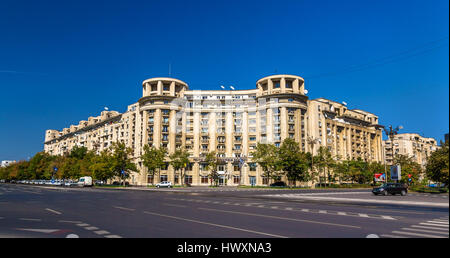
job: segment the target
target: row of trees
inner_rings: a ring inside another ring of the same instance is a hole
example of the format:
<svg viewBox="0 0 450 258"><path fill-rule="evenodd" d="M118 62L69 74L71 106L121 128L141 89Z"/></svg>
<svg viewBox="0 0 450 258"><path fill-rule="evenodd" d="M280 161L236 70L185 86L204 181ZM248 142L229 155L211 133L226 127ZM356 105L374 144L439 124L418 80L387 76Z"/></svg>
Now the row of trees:
<svg viewBox="0 0 450 258"><path fill-rule="evenodd" d="M262 169L265 177L273 181L280 180L284 175L291 184L296 181L305 182L314 181L317 177L319 185L328 184L338 182L348 182L364 184L373 182L374 174L384 171L384 165L376 162L366 162L360 159L340 162L334 158L328 148L321 146L318 150L317 154L313 156L310 152L305 153L300 151L299 145L292 139L285 139L279 148L272 144L258 144L256 150L253 154L252 160L257 163Z"/></svg>
<svg viewBox="0 0 450 258"><path fill-rule="evenodd" d="M347 182L365 184L373 182L375 173L384 173L385 165L375 162L366 162L360 159L356 160L341 160L334 158L328 148L321 146L316 155L302 152L295 141L289 138L284 140L280 147L270 144L258 144L256 149L252 154L251 162L257 163L263 169L263 176L269 178L269 183L281 179L284 175L291 183L296 181L305 182L314 181L317 177L319 185ZM76 179L82 176L91 176L95 179L105 181L112 178L119 178L123 183L129 176L131 171L138 171L132 156L133 150L126 147L124 143L116 142L108 150L104 150L98 154L94 151L89 151L84 147L74 147L69 154L62 156L52 156L44 152L39 152L28 161L21 161L4 168L0 168L0 179L9 179L24 180L57 178ZM449 143L445 142L440 149L432 153L427 162L426 173L422 170L420 165L414 162L412 158L402 155L394 156L394 162L401 165L402 173L402 182L408 182L408 175L411 175L412 182L418 182L419 178L424 175L432 181L448 184L449 164ZM185 169L190 166L189 153L185 150L179 149L169 156L165 148L156 148L145 145L141 158L143 165L147 168L147 172L153 179L162 168L167 166L166 159L170 158L168 163L174 168L174 179L178 171L181 176L181 184L185 183ZM204 161L211 181L217 185L219 181L219 175L217 171L217 166L223 163L217 156L215 152L210 152L205 157ZM56 172L54 168L58 168Z"/></svg>
<svg viewBox="0 0 450 258"><path fill-rule="evenodd" d="M253 161L257 163L261 167L264 172L264 176L274 181L280 180L284 176L291 182L299 181L304 182L314 181L317 177L319 185L348 182L349 183L367 184L374 182L374 174L387 172L385 177L389 178L389 173L390 169L383 164L378 162L367 162L361 159L353 160L339 160L339 157L333 157L329 149L323 146L319 147L316 156L309 153L301 152L297 143L291 139L285 139L279 148L272 144L258 144L256 150L253 154ZM448 184L449 143L447 141L439 150L433 153L427 162L426 173L422 170L421 166L410 157L403 155L395 155L394 160L394 164L400 164L402 173L401 182L413 184L417 183L422 179Z"/></svg>
<svg viewBox="0 0 450 258"><path fill-rule="evenodd" d="M132 161L132 149L126 147L124 143L117 142L112 144L110 150L105 150L98 154L93 151L88 151L86 147L74 147L69 154L62 156L52 156L45 152L40 152L35 155L28 161L20 161L7 167L0 169L0 178L4 179L25 180L44 179L48 180L52 178L69 179L76 179L82 176L91 176L98 180L107 180L116 177L121 179L122 181L129 176L129 171L137 171L137 167Z"/></svg>

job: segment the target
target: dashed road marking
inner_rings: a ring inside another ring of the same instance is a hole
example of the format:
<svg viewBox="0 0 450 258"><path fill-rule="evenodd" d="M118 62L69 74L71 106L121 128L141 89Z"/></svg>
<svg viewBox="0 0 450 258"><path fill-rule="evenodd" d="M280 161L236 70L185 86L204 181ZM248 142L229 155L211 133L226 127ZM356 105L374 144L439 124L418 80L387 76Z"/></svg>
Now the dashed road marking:
<svg viewBox="0 0 450 258"><path fill-rule="evenodd" d="M218 227L223 228L236 230L246 232L262 235L275 237L282 238L287 238L287 237L279 235L272 234L261 232L234 227L218 224L201 221L189 219L178 217L162 214L152 212L144 211L145 214L169 218L179 220L191 222L201 224Z"/></svg>
<svg viewBox="0 0 450 258"><path fill-rule="evenodd" d="M100 230L98 231L92 231L95 233L99 235L102 235L109 234L111 233L105 230Z"/></svg>
<svg viewBox="0 0 450 258"><path fill-rule="evenodd" d="M401 231L399 230L392 231L392 234L382 235L384 237L414 237L437 238L448 238L449 234L448 225L439 224L439 222L446 223L447 221L442 219L431 220L407 227L401 228Z"/></svg>
<svg viewBox="0 0 450 258"><path fill-rule="evenodd" d="M121 236L115 235L106 235L103 237L108 238L123 238Z"/></svg>
<svg viewBox="0 0 450 258"><path fill-rule="evenodd" d="M53 210L48 208L44 209L48 211L49 211L58 215L61 215L62 213L58 211Z"/></svg>
<svg viewBox="0 0 450 258"><path fill-rule="evenodd" d="M215 201L214 204L231 205L237 206L241 205L247 207L252 207L272 209L281 209L293 211L299 212L298 211L310 213L314 213L331 215L350 216L362 218L377 219L396 220L402 217L397 217L385 215L373 214L365 214L344 212L338 211L318 210L304 209L305 208L300 209L296 209L291 207L286 207L272 206L264 205L260 203L245 203L245 204L226 202L221 202ZM209 203L212 201L200 200L196 199L196 200L181 198L166 198L171 200L191 202L202 203ZM284 203L282 202L267 202L270 203Z"/></svg>
<svg viewBox="0 0 450 258"><path fill-rule="evenodd" d="M92 226L90 227L84 227L84 229L89 230L98 230L99 228Z"/></svg>
<svg viewBox="0 0 450 258"><path fill-rule="evenodd" d="M135 209L123 207L118 206L114 206L112 207L118 209L122 210L131 211L135 211Z"/></svg>

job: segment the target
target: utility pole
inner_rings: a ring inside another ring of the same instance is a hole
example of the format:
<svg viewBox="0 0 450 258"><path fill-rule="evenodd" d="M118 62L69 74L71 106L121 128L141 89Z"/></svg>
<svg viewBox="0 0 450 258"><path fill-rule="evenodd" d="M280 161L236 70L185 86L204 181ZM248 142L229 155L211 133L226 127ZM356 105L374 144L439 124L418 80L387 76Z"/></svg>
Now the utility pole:
<svg viewBox="0 0 450 258"><path fill-rule="evenodd" d="M394 165L394 149L393 142L395 135L397 135L399 130L403 129L403 126L399 126L394 129L393 130L392 125L390 125L389 128L389 130L385 128L384 129L385 134L389 137L391 149L392 158L392 162L391 166ZM386 176L385 181L387 184L387 173L385 173ZM386 157L385 159L385 165L386 163ZM386 170L386 165L385 168Z"/></svg>

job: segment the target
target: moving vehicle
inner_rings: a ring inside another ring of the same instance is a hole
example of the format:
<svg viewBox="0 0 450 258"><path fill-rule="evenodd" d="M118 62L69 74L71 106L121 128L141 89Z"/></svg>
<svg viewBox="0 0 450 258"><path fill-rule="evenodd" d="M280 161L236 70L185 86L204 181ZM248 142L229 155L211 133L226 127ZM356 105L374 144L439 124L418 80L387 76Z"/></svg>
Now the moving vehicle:
<svg viewBox="0 0 450 258"><path fill-rule="evenodd" d="M78 181L78 183L77 181L78 186L93 186L93 182L92 177L88 176L84 176L86 177L81 177Z"/></svg>
<svg viewBox="0 0 450 258"><path fill-rule="evenodd" d="M403 196L407 195L408 189L407 185L399 183L385 183L379 187L373 188L372 192L374 195L378 195L381 194L386 196L386 195L390 194L392 195L399 194Z"/></svg>
<svg viewBox="0 0 450 258"><path fill-rule="evenodd" d="M163 181L161 182L156 184L157 189L158 188L162 187L166 187L170 188L172 187L172 183L168 181Z"/></svg>

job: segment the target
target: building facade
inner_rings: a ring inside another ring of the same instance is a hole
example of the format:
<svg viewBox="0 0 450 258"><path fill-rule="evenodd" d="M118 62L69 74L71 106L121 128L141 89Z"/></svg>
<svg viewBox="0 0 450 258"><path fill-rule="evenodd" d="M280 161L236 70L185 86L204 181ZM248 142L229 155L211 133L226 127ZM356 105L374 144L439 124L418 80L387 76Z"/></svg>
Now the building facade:
<svg viewBox="0 0 450 258"><path fill-rule="evenodd" d="M366 161L383 161L382 138L382 126L378 125L378 117L371 113L356 109L350 110L346 105L322 98L310 100L305 93L304 78L292 75L274 75L257 80L255 89L243 90L190 90L185 82L171 78L151 78L142 83L143 95L136 103L129 105L126 112L104 111L97 117L92 117L62 130L46 130L44 150L53 155L62 155L69 152L75 146L84 146L99 152L111 146L112 142L121 141L134 150L134 160L141 172L131 174L130 183L136 185L146 185L153 180L148 176L140 158L145 144L167 148L169 155L179 148L184 148L191 154L190 158L191 162L186 169L186 182L195 185L208 185L209 181L204 158L208 152L214 151L222 162L218 167L218 171L221 176L220 183L226 185L265 185L268 179L262 177L262 170L255 164L251 162L252 154L258 143L272 143L279 147L285 138L295 139L302 151L316 153L320 145L327 147L338 160L361 158ZM153 182L168 180L180 184L180 176L175 174L171 166L167 165ZM245 165L239 167L239 161Z"/></svg>
<svg viewBox="0 0 450 258"><path fill-rule="evenodd" d="M391 140L387 140L383 141L383 146L385 149L386 160L386 164L392 165L394 155L404 155L411 158L424 169L426 165L427 159L431 154L433 152L439 148L437 141L433 138L426 138L414 133L395 134L391 145Z"/></svg>
<svg viewBox="0 0 450 258"><path fill-rule="evenodd" d="M16 163L16 161L14 160L4 160L0 162L2 163L1 164L0 166L2 167L6 167L12 164Z"/></svg>

